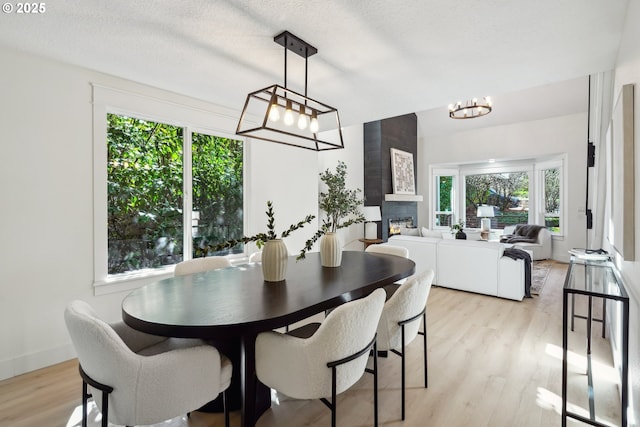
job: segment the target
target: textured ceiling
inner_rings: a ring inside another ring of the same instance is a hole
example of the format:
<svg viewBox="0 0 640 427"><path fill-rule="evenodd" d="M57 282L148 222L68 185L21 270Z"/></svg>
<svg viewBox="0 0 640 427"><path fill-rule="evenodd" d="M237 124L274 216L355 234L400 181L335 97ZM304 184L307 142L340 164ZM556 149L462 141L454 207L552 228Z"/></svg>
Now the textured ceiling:
<svg viewBox="0 0 640 427"><path fill-rule="evenodd" d="M547 87L548 103L574 92L561 90L561 83L614 67L628 0L455 0L325 0L313 2L304 0L135 0L67 0L46 3L47 11L40 15L1 14L0 19L0 44L13 49L29 52L235 108L240 109L248 92L283 81L283 48L272 41L275 35L286 29L315 46L319 53L309 58L309 96L339 108L343 124L360 123L412 112L440 108L458 100L493 95L495 120L500 119L499 95L540 86ZM304 61L296 55L289 55L289 88L303 90Z"/></svg>

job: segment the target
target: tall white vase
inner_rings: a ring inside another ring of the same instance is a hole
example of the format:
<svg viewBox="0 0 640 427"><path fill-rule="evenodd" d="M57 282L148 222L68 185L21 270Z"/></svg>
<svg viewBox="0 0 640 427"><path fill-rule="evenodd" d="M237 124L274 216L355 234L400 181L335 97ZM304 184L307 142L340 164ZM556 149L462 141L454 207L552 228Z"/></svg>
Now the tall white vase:
<svg viewBox="0 0 640 427"><path fill-rule="evenodd" d="M328 232L323 235L320 244L320 253L322 266L329 267L338 267L341 265L342 253L342 249L340 240L338 236L335 232Z"/></svg>
<svg viewBox="0 0 640 427"><path fill-rule="evenodd" d="M273 240L268 240L265 244L262 253L262 266L264 281L271 282L277 282L285 280L288 258L288 251L286 245L282 239L275 239Z"/></svg>

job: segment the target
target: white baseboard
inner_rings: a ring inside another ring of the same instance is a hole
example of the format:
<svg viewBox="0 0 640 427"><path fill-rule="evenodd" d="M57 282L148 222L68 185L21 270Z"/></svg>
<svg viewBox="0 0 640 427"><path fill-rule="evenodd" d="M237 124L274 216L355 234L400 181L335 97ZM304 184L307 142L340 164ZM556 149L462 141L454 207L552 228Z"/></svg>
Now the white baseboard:
<svg viewBox="0 0 640 427"><path fill-rule="evenodd" d="M70 342L68 344L34 353L29 354L10 359L0 361L0 380L2 380L20 375L29 372L69 360L76 357L75 350Z"/></svg>

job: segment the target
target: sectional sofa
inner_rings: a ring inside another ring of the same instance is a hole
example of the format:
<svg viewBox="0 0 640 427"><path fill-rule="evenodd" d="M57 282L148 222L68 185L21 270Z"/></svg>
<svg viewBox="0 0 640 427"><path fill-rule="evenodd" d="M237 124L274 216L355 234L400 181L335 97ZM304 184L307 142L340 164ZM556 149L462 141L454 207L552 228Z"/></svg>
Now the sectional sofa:
<svg viewBox="0 0 640 427"><path fill-rule="evenodd" d="M506 246L498 242L459 240L407 235L394 235L389 238L386 244L405 247L409 250L409 256L416 264L416 274L429 268L435 271L434 285L521 301L525 294L525 268L524 261L520 259L516 260L502 255Z"/></svg>

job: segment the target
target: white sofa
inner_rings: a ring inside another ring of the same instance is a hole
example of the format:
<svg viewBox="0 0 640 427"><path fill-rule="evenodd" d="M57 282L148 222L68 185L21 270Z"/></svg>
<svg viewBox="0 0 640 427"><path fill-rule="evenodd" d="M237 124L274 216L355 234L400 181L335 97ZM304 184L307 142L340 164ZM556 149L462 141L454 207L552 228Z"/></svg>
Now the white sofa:
<svg viewBox="0 0 640 427"><path fill-rule="evenodd" d="M435 273L434 285L521 301L525 296L524 269L524 261L520 259L516 260L502 256L506 245L496 242L459 240L453 239L443 239L435 237L423 237L404 235L395 235L390 237L386 244L405 247L409 250L409 256L416 264L416 274L428 269L433 269Z"/></svg>
<svg viewBox="0 0 640 427"><path fill-rule="evenodd" d="M512 243L514 247L532 252L534 261L538 260L551 259L552 257L552 239L550 231L546 228L542 228L537 232L536 242L514 242ZM514 235L517 226L509 226L504 228L502 240L509 235ZM519 226L523 228L523 225Z"/></svg>

